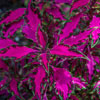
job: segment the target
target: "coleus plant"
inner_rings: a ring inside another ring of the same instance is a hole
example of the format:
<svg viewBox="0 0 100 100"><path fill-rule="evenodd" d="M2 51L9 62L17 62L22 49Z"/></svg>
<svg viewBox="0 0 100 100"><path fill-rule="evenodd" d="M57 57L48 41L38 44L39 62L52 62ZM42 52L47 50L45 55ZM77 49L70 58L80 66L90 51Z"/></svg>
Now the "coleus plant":
<svg viewBox="0 0 100 100"><path fill-rule="evenodd" d="M0 86L1 94L7 96L7 99L12 100L20 99L23 100L62 100L81 100L84 98L84 100L90 98L85 95L97 94L92 89L100 88L97 86L99 83L99 65L100 63L98 53L99 55L99 50L100 46L99 43L99 39L100 21L98 12L94 9L96 2L89 0L53 0L45 2L46 1L40 1L34 0L36 1L29 0L28 6L25 8L19 8L15 10L11 10L8 14L8 16L2 18L0 22L1 28L1 33L4 34L0 36L0 64L1 76ZM23 39L23 41L16 41L16 37L20 38L21 36ZM96 99L100 98L99 96L97 97L91 96L92 99ZM95 82L96 86L92 86ZM81 93L79 97L79 92Z"/></svg>

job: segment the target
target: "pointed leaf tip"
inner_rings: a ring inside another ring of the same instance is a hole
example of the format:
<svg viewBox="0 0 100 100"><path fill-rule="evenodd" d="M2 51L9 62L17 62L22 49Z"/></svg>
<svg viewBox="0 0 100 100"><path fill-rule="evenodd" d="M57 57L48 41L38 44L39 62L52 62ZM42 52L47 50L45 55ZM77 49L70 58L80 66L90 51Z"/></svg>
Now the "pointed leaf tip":
<svg viewBox="0 0 100 100"><path fill-rule="evenodd" d="M69 91L71 91L72 77L70 73L66 70L63 68L57 68L53 67L54 73L55 87L57 91L58 89L58 93L60 90L63 94L64 100L66 100L68 97Z"/></svg>
<svg viewBox="0 0 100 100"><path fill-rule="evenodd" d="M28 14L26 16L27 20L28 18L28 23L33 31L34 32L36 32L39 24L40 24L40 18L39 20L38 15L33 12L31 8L31 0L30 0L28 4Z"/></svg>
<svg viewBox="0 0 100 100"><path fill-rule="evenodd" d="M0 49L6 48L12 45L16 45L18 44L10 39L0 39Z"/></svg>
<svg viewBox="0 0 100 100"><path fill-rule="evenodd" d="M89 3L91 1L89 0L79 0L75 2L74 2L70 11L70 13L75 9L76 9L85 5Z"/></svg>
<svg viewBox="0 0 100 100"><path fill-rule="evenodd" d="M80 88L85 88L86 90L86 86L85 85L79 78L73 77L72 80L73 84L75 84L79 85Z"/></svg>
<svg viewBox="0 0 100 100"><path fill-rule="evenodd" d="M38 94L39 98L41 98L41 91L40 93L41 85L42 81L45 76L45 71L43 67L41 65L39 68L38 66L38 71L36 75L35 76L35 81L34 79L35 85L35 93Z"/></svg>
<svg viewBox="0 0 100 100"><path fill-rule="evenodd" d="M42 48L45 48L46 44L45 37L43 33L40 29L41 28L39 28L37 33L39 42Z"/></svg>
<svg viewBox="0 0 100 100"><path fill-rule="evenodd" d="M33 53L38 51L31 48L25 47L27 46L23 46L21 47L17 46L15 47L10 47L7 52L6 52L2 54L0 54L0 57L16 57L18 59L24 56L28 55L28 54L33 52Z"/></svg>
<svg viewBox="0 0 100 100"><path fill-rule="evenodd" d="M60 43L62 39L63 39L69 36L72 31L73 33L73 31L77 26L79 22L81 17L82 17L82 14L81 13L75 16L70 19L72 21L67 23L66 24L65 26L62 30L63 34L60 34L60 37L58 43Z"/></svg>
<svg viewBox="0 0 100 100"><path fill-rule="evenodd" d="M66 56L79 57L83 57L83 55L77 53L72 51L69 51L69 47L62 45L57 45L52 49L51 48L50 53L55 55Z"/></svg>
<svg viewBox="0 0 100 100"><path fill-rule="evenodd" d="M43 63L47 71L48 71L48 65L47 54L45 53L43 53L39 56L41 56L42 60Z"/></svg>
<svg viewBox="0 0 100 100"><path fill-rule="evenodd" d="M25 12L26 8L19 8L13 11L11 11L11 13L3 20L1 20L0 25L4 23L7 24L10 22L12 22L16 20L22 16Z"/></svg>
<svg viewBox="0 0 100 100"><path fill-rule="evenodd" d="M17 85L17 81L13 78L10 83L10 87L11 91L13 91L15 95L19 96Z"/></svg>

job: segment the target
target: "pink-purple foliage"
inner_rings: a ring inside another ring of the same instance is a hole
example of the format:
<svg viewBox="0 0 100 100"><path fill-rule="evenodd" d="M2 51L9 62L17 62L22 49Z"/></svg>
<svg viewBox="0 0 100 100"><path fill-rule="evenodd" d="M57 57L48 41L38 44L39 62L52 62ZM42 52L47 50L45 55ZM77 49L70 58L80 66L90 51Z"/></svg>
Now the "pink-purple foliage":
<svg viewBox="0 0 100 100"><path fill-rule="evenodd" d="M0 79L0 91L6 89L10 96L7 97L8 100L16 100L19 98L22 100L68 100L83 100L83 97L87 100L86 96L97 93L100 95L100 81L99 77L100 73L100 45L99 41L100 25L100 10L95 9L95 6L99 7L91 0L56 0L49 2L50 1L45 2L34 0L29 0L28 6L25 8L19 8L15 10L10 11L7 17L2 19L0 22L2 35L0 35ZM99 97L95 97L92 95L90 100L98 100ZM62 11L64 6L69 9ZM95 89L97 92L95 93ZM4 95L3 93L0 94Z"/></svg>

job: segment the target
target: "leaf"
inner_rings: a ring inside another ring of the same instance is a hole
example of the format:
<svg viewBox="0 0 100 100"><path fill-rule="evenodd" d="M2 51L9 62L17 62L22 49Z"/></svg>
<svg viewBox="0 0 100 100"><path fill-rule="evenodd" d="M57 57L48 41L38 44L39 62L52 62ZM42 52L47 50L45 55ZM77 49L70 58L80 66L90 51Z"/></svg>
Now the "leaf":
<svg viewBox="0 0 100 100"><path fill-rule="evenodd" d="M72 80L73 84L76 84L80 86L80 88L85 88L86 90L86 87L83 82L81 82L79 78L73 77Z"/></svg>
<svg viewBox="0 0 100 100"><path fill-rule="evenodd" d="M50 100L57 100L57 97L56 96L52 96L52 99Z"/></svg>
<svg viewBox="0 0 100 100"><path fill-rule="evenodd" d="M11 35L11 36L20 28L22 28L20 27L24 24L24 20L22 19L17 22L12 23L10 27L6 30L8 31L3 31L5 37L9 36L7 35Z"/></svg>
<svg viewBox="0 0 100 100"><path fill-rule="evenodd" d="M48 100L47 97L46 92L43 97L43 100Z"/></svg>
<svg viewBox="0 0 100 100"><path fill-rule="evenodd" d="M74 2L71 8L70 13L75 9L76 9L85 5L89 3L91 1L89 0L79 0L75 2Z"/></svg>
<svg viewBox="0 0 100 100"><path fill-rule="evenodd" d="M28 14L26 16L27 20L28 18L28 23L33 31L34 32L38 31L37 30L37 28L40 22L40 18L39 20L37 13L36 15L31 9L31 0L30 1L28 4Z"/></svg>
<svg viewBox="0 0 100 100"><path fill-rule="evenodd" d="M0 59L0 69L5 69L3 70L8 71L8 67L2 59Z"/></svg>
<svg viewBox="0 0 100 100"><path fill-rule="evenodd" d="M29 39L34 40L32 41L37 42L35 30L34 32L30 27L31 26L26 25L24 26L23 27L22 32L26 34L24 36Z"/></svg>
<svg viewBox="0 0 100 100"><path fill-rule="evenodd" d="M46 44L45 38L43 34L40 29L39 27L38 32L38 34L37 32L39 42L42 48L45 48Z"/></svg>
<svg viewBox="0 0 100 100"><path fill-rule="evenodd" d="M95 64L94 59L91 54L88 54L89 61L87 61L87 66L89 74L89 80L91 80L91 76L93 75L94 67Z"/></svg>
<svg viewBox="0 0 100 100"><path fill-rule="evenodd" d="M42 81L45 76L45 71L41 65L39 68L38 66L38 71L36 75L35 76L35 81L34 79L35 85L35 94L38 94L40 100L41 98L41 91L40 93L41 85Z"/></svg>
<svg viewBox="0 0 100 100"><path fill-rule="evenodd" d="M94 41L93 42L94 44L99 37L99 35L98 35L100 32L100 18L95 16L93 16L93 18L91 22L90 23L89 27L93 29L92 33L92 37Z"/></svg>
<svg viewBox="0 0 100 100"><path fill-rule="evenodd" d="M100 2L96 1L98 2L95 3L100 4Z"/></svg>
<svg viewBox="0 0 100 100"><path fill-rule="evenodd" d="M13 11L10 11L12 12L8 15L10 16L8 16L0 22L0 25L4 23L7 24L10 22L12 22L18 19L25 13L26 9L27 8L19 8Z"/></svg>
<svg viewBox="0 0 100 100"><path fill-rule="evenodd" d="M19 96L17 85L17 82L13 77L10 83L10 87L11 91L13 91L15 95Z"/></svg>
<svg viewBox="0 0 100 100"><path fill-rule="evenodd" d="M84 44L77 46L77 50L81 51L82 52L83 52L88 43L88 39Z"/></svg>
<svg viewBox="0 0 100 100"><path fill-rule="evenodd" d="M42 59L42 61L47 71L48 71L48 65L47 54L46 53L42 53L40 56Z"/></svg>
<svg viewBox="0 0 100 100"><path fill-rule="evenodd" d="M92 30L87 30L83 32L78 34L79 35L73 36L72 36L69 38L64 40L64 44L66 44L70 46L76 45L77 44L81 41L89 37L87 36L90 35Z"/></svg>
<svg viewBox="0 0 100 100"><path fill-rule="evenodd" d="M64 100L66 100L68 97L68 95L71 91L72 77L70 73L66 70L63 68L58 68L52 67L54 71L54 76L55 86L56 90L61 91L63 94Z"/></svg>
<svg viewBox="0 0 100 100"><path fill-rule="evenodd" d="M55 0L56 3L66 3L71 4L73 0Z"/></svg>
<svg viewBox="0 0 100 100"><path fill-rule="evenodd" d="M99 64L100 64L100 58L97 56L93 56L94 60Z"/></svg>
<svg viewBox="0 0 100 100"><path fill-rule="evenodd" d="M91 28L95 28L99 27L100 29L100 18L95 16L93 16L93 18L91 22L90 23L89 27Z"/></svg>
<svg viewBox="0 0 100 100"><path fill-rule="evenodd" d="M16 46L14 49L14 47L10 47L10 49L8 49L8 51L2 54L0 54L0 57L16 57L17 59L27 55L32 52L36 52L36 50L34 50L34 49L23 46L21 47Z"/></svg>
<svg viewBox="0 0 100 100"><path fill-rule="evenodd" d="M0 49L6 48L12 45L15 45L18 44L10 39L0 39Z"/></svg>
<svg viewBox="0 0 100 100"><path fill-rule="evenodd" d="M1 88L6 84L7 78L8 77L4 77L4 79L0 81L0 88Z"/></svg>
<svg viewBox="0 0 100 100"><path fill-rule="evenodd" d="M60 43L62 39L63 39L69 36L72 31L73 33L74 28L75 29L79 22L81 17L82 17L82 14L81 13L75 16L70 19L71 21L72 22L68 22L65 26L64 29L62 29L63 34L60 34L59 42L57 43Z"/></svg>
<svg viewBox="0 0 100 100"><path fill-rule="evenodd" d="M65 20L63 17L63 15L60 10L56 5L52 5L55 6L51 8L51 5L50 8L47 8L46 11L47 12L53 16L55 18L59 18L61 20Z"/></svg>
<svg viewBox="0 0 100 100"><path fill-rule="evenodd" d="M83 57L83 55L76 53L72 51L69 51L69 47L62 45L55 45L57 46L53 47L54 48L50 50L50 53L54 55L67 56L72 56L79 57Z"/></svg>

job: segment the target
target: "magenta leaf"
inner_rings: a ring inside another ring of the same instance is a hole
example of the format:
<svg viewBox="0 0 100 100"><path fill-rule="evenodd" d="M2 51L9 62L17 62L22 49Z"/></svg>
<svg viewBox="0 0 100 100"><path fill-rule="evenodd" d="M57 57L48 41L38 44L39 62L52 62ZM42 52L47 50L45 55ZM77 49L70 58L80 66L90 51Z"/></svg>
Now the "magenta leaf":
<svg viewBox="0 0 100 100"><path fill-rule="evenodd" d="M77 53L72 51L69 51L69 47L62 45L59 45L55 46L52 50L51 48L50 53L54 55L67 56L72 56L79 57L83 57L83 55Z"/></svg>
<svg viewBox="0 0 100 100"><path fill-rule="evenodd" d="M6 32L4 30L3 32L5 37L9 36L7 35L11 35L11 36L20 28L22 28L20 27L24 24L24 20L22 20L24 19L20 20L17 22L12 23L10 27L8 28Z"/></svg>
<svg viewBox="0 0 100 100"><path fill-rule="evenodd" d="M56 3L67 3L71 4L73 0L55 0Z"/></svg>
<svg viewBox="0 0 100 100"><path fill-rule="evenodd" d="M47 97L46 92L43 97L43 100L48 100Z"/></svg>
<svg viewBox="0 0 100 100"><path fill-rule="evenodd" d="M94 41L94 44L99 37L100 29L100 18L95 16L93 16L93 18L91 22L90 23L89 27L93 29L92 36L92 37Z"/></svg>
<svg viewBox="0 0 100 100"><path fill-rule="evenodd" d="M12 45L14 45L18 44L10 39L0 39L0 49L5 48L6 48Z"/></svg>
<svg viewBox="0 0 100 100"><path fill-rule="evenodd" d="M73 77L72 80L73 84L75 84L79 85L80 88L86 88L85 83L84 85L84 81L83 83L79 78Z"/></svg>
<svg viewBox="0 0 100 100"><path fill-rule="evenodd" d="M79 0L75 2L74 2L70 11L71 12L75 9L76 9L85 5L89 3L90 0Z"/></svg>
<svg viewBox="0 0 100 100"><path fill-rule="evenodd" d="M34 40L32 41L37 42L35 30L34 32L30 27L31 26L26 25L22 27L24 28L23 29L22 32L26 34L24 36L29 39Z"/></svg>
<svg viewBox="0 0 100 100"><path fill-rule="evenodd" d="M95 3L100 4L100 2L96 1L98 2Z"/></svg>
<svg viewBox="0 0 100 100"><path fill-rule="evenodd" d="M28 4L28 14L26 16L28 20L28 23L33 31L34 32L36 32L39 24L40 24L40 21L37 14L34 13L31 8L31 0L30 1Z"/></svg>
<svg viewBox="0 0 100 100"><path fill-rule="evenodd" d="M37 32L39 42L42 48L45 48L46 44L45 38L43 33L41 31L39 27L38 32L38 34Z"/></svg>
<svg viewBox="0 0 100 100"><path fill-rule="evenodd" d="M63 68L57 68L53 67L54 72L54 76L55 86L56 90L61 91L63 94L64 100L66 100L68 98L68 94L71 92L72 78L71 74L66 70ZM59 94L59 93L58 92L58 94Z"/></svg>
<svg viewBox="0 0 100 100"><path fill-rule="evenodd" d="M98 27L99 29L100 25L100 18L99 17L93 16L93 18L91 22L90 23L89 27L92 28L97 28Z"/></svg>
<svg viewBox="0 0 100 100"><path fill-rule="evenodd" d="M77 50L81 51L82 52L83 52L85 48L88 43L88 42L87 40L84 44L77 46Z"/></svg>
<svg viewBox="0 0 100 100"><path fill-rule="evenodd" d="M6 53L0 54L0 57L16 57L17 59L27 55L32 52L36 52L37 51L31 48L25 47L26 46L21 47L15 46L17 47L10 47L10 49L8 49L8 51Z"/></svg>
<svg viewBox="0 0 100 100"><path fill-rule="evenodd" d="M75 44L81 43L79 42L85 39L89 37L87 36L90 35L92 30L87 30L83 32L78 34L79 35L73 36L72 36L69 38L64 40L64 44L66 44L70 46L77 45Z"/></svg>
<svg viewBox="0 0 100 100"><path fill-rule="evenodd" d="M7 78L8 77L4 77L4 79L0 81L0 88L1 88L6 84Z"/></svg>
<svg viewBox="0 0 100 100"><path fill-rule="evenodd" d="M93 29L92 36L93 41L94 39L93 44L94 42L94 45L99 37L100 32L100 28L98 28L94 30Z"/></svg>
<svg viewBox="0 0 100 100"><path fill-rule="evenodd" d="M91 80L91 76L93 75L94 67L95 64L93 56L90 54L88 54L89 61L87 61L87 66L89 74L89 80Z"/></svg>
<svg viewBox="0 0 100 100"><path fill-rule="evenodd" d="M26 9L27 8L19 8L13 11L11 11L11 12L8 17L7 17L3 20L0 22L0 25L4 23L7 24L10 22L12 22L18 19L25 13Z"/></svg>
<svg viewBox="0 0 100 100"><path fill-rule="evenodd" d="M54 7L52 9L51 7L45 10L50 14L55 18L58 18L62 20L64 20L62 13L61 13L59 8L58 7L54 5Z"/></svg>
<svg viewBox="0 0 100 100"><path fill-rule="evenodd" d="M46 53L42 53L40 56L42 59L42 61L47 71L48 71L48 65L47 54Z"/></svg>
<svg viewBox="0 0 100 100"><path fill-rule="evenodd" d="M64 38L69 36L72 31L73 33L74 28L75 29L79 22L81 17L82 17L82 14L79 14L70 19L71 21L72 22L68 22L65 26L64 29L62 29L63 34L60 34L59 42L57 43L60 43L63 38L64 40ZM73 26L73 27L72 28L72 26Z"/></svg>
<svg viewBox="0 0 100 100"><path fill-rule="evenodd" d="M5 69L3 70L8 71L8 67L2 59L0 59L0 69Z"/></svg>
<svg viewBox="0 0 100 100"><path fill-rule="evenodd" d="M10 87L11 91L13 91L15 95L19 96L17 85L18 84L16 80L13 78L10 83Z"/></svg>
<svg viewBox="0 0 100 100"><path fill-rule="evenodd" d="M41 96L41 91L40 93L41 85L42 81L45 76L45 71L43 67L41 65L39 68L38 66L38 71L36 75L35 76L35 81L34 79L35 85L35 93L38 94L40 100Z"/></svg>
<svg viewBox="0 0 100 100"><path fill-rule="evenodd" d="M99 64L100 64L100 58L97 56L93 56L94 60Z"/></svg>

